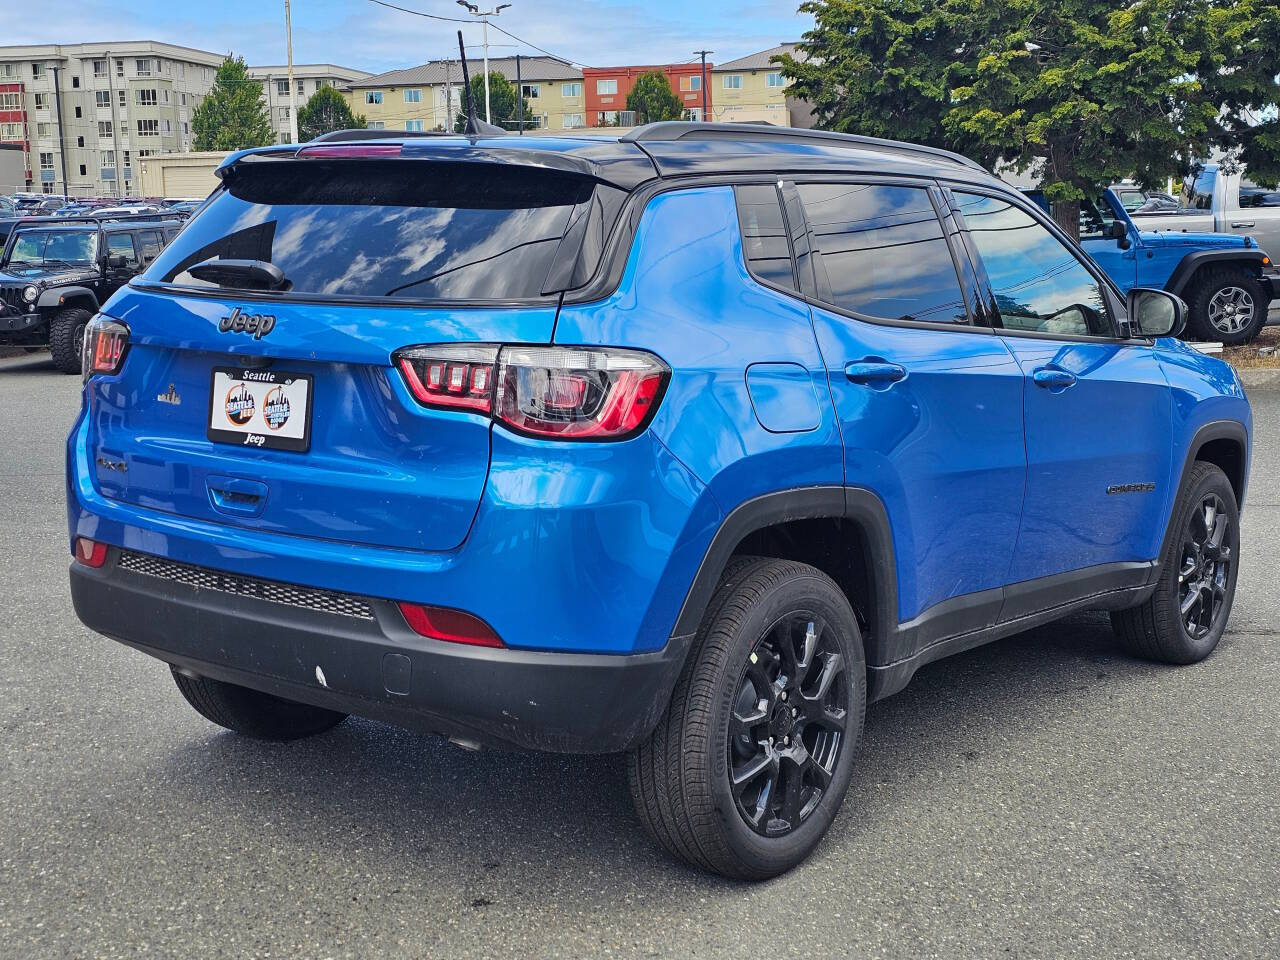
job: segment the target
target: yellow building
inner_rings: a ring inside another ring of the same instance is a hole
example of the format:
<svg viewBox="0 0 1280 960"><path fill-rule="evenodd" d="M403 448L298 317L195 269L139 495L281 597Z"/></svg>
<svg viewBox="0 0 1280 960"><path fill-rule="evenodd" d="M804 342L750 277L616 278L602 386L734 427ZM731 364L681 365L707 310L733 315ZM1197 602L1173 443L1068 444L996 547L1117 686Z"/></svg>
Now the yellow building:
<svg viewBox="0 0 1280 960"><path fill-rule="evenodd" d="M462 111L462 69L458 60L430 61L417 67L387 72L353 82L343 90L354 113L365 116L368 128L416 131L448 130L452 128L452 118ZM520 57L519 72L523 95L530 108L530 116L525 118L525 130L571 130L585 127L582 72L568 63L551 57ZM489 61L490 72L500 73L514 84L517 78L516 58L496 58ZM483 73L482 60L468 58L468 68L475 77ZM484 119L484 103L476 103L477 114Z"/></svg>
<svg viewBox="0 0 1280 960"><path fill-rule="evenodd" d="M809 128L813 126L810 104L787 96L788 82L771 58L785 53L797 56L797 43L789 42L714 67L712 71L712 119L716 122L766 122L773 125Z"/></svg>

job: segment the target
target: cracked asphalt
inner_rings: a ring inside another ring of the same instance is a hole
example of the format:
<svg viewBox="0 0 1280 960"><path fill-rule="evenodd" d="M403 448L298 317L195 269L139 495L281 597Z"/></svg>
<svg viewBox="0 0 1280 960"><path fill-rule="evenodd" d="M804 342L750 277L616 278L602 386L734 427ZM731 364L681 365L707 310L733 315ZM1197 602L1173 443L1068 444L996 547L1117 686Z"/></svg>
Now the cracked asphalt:
<svg viewBox="0 0 1280 960"><path fill-rule="evenodd" d="M1118 655L1104 616L1086 614L925 667L905 692L870 709L861 768L831 833L808 864L775 881L750 887L705 876L669 861L650 843L632 814L619 759L465 752L435 739L357 720L307 742L268 746L221 732L184 704L162 664L87 631L73 616L67 592L61 443L78 405L78 384L39 355L0 361L0 585L0 958L736 957L777 956L900 958L1273 958L1280 954L1280 605L1280 392L1255 392L1255 460L1244 527L1239 591L1229 633L1214 656L1197 666L1169 669Z"/></svg>

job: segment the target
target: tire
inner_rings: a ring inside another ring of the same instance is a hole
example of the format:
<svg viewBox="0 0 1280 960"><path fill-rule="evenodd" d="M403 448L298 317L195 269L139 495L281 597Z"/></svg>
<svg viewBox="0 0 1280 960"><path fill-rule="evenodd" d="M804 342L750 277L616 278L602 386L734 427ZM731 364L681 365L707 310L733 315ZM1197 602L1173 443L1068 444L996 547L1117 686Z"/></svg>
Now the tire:
<svg viewBox="0 0 1280 960"><path fill-rule="evenodd" d="M1212 463L1196 462L1178 498L1170 522L1173 533L1161 561L1161 576L1151 597L1139 606L1111 613L1112 626L1122 647L1136 657L1172 664L1191 664L1206 658L1219 644L1231 611L1238 574L1239 512L1233 488L1223 471ZM1211 527L1207 521L1207 506L1214 503L1214 521ZM1184 615L1184 602L1191 608Z"/></svg>
<svg viewBox="0 0 1280 960"><path fill-rule="evenodd" d="M829 577L811 566L790 561L759 559L731 565L713 596L665 715L647 741L628 756L629 787L639 818L661 846L688 864L735 879L760 880L781 874L803 861L820 841L836 815L852 776L863 727L866 699L865 655L856 619L845 595Z"/></svg>
<svg viewBox="0 0 1280 960"><path fill-rule="evenodd" d="M277 741L289 741L317 734L332 728L346 718L345 714L280 698L244 687L204 677L190 676L171 667L172 675L181 694L194 709L211 722L240 734L257 739Z"/></svg>
<svg viewBox="0 0 1280 960"><path fill-rule="evenodd" d="M1188 299L1190 330L1197 338L1230 346L1245 344L1255 339L1267 321L1267 299L1258 278L1246 269L1238 267L1221 267L1203 271L1197 275Z"/></svg>
<svg viewBox="0 0 1280 960"><path fill-rule="evenodd" d="M57 312L50 322L49 331L50 348L55 366L64 373L74 374L82 373L82 347L85 328L92 316L90 311L79 308L68 308Z"/></svg>

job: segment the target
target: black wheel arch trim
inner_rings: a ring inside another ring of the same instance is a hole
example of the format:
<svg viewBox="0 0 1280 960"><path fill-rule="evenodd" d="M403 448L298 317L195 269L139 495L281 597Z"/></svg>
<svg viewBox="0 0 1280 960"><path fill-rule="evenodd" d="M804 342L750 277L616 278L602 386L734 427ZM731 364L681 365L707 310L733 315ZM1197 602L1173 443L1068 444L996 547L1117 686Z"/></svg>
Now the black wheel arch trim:
<svg viewBox="0 0 1280 960"><path fill-rule="evenodd" d="M81 286L52 287L44 291L38 301L38 306L43 309L63 309L81 307L80 301L87 301L89 305L83 308L96 312L100 306L96 294L89 288Z"/></svg>
<svg viewBox="0 0 1280 960"><path fill-rule="evenodd" d="M1240 476L1233 479L1228 472L1228 478L1236 495L1238 508L1242 511L1247 488L1251 456L1249 436L1243 424L1238 421L1220 420L1206 423L1196 430L1188 447L1170 505L1169 512L1157 562L1164 557L1174 534L1174 516L1177 500L1201 452L1208 443L1218 440L1230 440L1238 446L1240 461Z"/></svg>
<svg viewBox="0 0 1280 960"><path fill-rule="evenodd" d="M1261 276L1267 256L1260 248L1231 248L1219 250L1205 250L1188 253L1177 265L1165 286L1166 291L1181 296L1199 269L1208 264L1238 264L1257 270ZM1264 284L1265 291L1268 295L1271 291L1271 284Z"/></svg>

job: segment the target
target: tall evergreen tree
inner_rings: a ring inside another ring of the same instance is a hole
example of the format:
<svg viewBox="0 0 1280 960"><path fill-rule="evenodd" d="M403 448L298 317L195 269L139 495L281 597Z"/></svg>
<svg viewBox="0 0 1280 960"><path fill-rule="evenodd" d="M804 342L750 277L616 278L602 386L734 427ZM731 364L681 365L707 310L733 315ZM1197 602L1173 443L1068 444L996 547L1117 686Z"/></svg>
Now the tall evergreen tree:
<svg viewBox="0 0 1280 960"><path fill-rule="evenodd" d="M366 123L365 117L353 113L345 97L330 85L318 89L298 111L298 122L299 140L305 143L323 134L338 130L358 128L363 128Z"/></svg>
<svg viewBox="0 0 1280 960"><path fill-rule="evenodd" d="M683 114L683 108L680 100L672 90L668 78L660 71L654 70L640 75L636 80L631 91L627 96L626 105L627 111L635 111L637 124L668 120L679 120Z"/></svg>
<svg viewBox="0 0 1280 960"><path fill-rule="evenodd" d="M227 57L218 69L212 89L192 114L193 148L198 151L229 151L272 144L275 138L263 96L262 81L250 78L244 59L233 55Z"/></svg>

